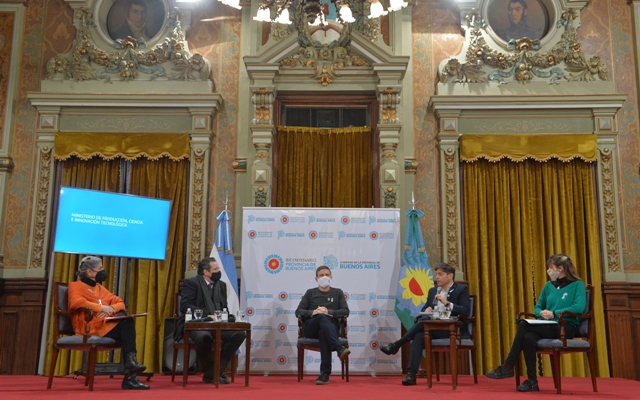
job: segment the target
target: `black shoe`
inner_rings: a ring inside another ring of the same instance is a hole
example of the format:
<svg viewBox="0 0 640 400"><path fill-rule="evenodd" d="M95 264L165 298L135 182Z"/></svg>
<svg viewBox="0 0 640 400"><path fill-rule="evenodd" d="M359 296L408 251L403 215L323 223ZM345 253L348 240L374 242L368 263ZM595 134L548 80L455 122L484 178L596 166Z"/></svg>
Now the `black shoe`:
<svg viewBox="0 0 640 400"><path fill-rule="evenodd" d="M219 383L222 384L230 384L230 380L224 373L220 375L220 379Z"/></svg>
<svg viewBox="0 0 640 400"><path fill-rule="evenodd" d="M123 380L121 385L122 389L133 390L147 390L151 387L139 381L138 377L134 374L127 374Z"/></svg>
<svg viewBox="0 0 640 400"><path fill-rule="evenodd" d="M539 391L538 382L535 380L527 380L522 384L518 386L517 387L517 391L522 392L524 392Z"/></svg>
<svg viewBox="0 0 640 400"><path fill-rule="evenodd" d="M351 353L350 349L343 346L341 346L339 350L338 348L337 354L338 352L338 356L341 361L345 361L350 353Z"/></svg>
<svg viewBox="0 0 640 400"><path fill-rule="evenodd" d="M406 376L402 381L402 385L406 386L415 385L416 385L416 373L410 370L409 370Z"/></svg>
<svg viewBox="0 0 640 400"><path fill-rule="evenodd" d="M379 348L384 354L389 355L395 355L398 351L399 349L400 348L393 343L390 343Z"/></svg>
<svg viewBox="0 0 640 400"><path fill-rule="evenodd" d="M512 368L508 368L503 365L500 366L494 370L486 373L486 377L493 379L503 379L507 378L514 377L514 369Z"/></svg>
<svg viewBox="0 0 640 400"><path fill-rule="evenodd" d="M325 385L329 383L329 374L325 373L321 373L318 377L315 382L316 385Z"/></svg>
<svg viewBox="0 0 640 400"><path fill-rule="evenodd" d="M125 367L125 372L130 373L139 373L145 370L146 366L138 363L136 356L136 353L129 353L125 355L124 369Z"/></svg>
<svg viewBox="0 0 640 400"><path fill-rule="evenodd" d="M213 375L214 376L213 368L209 369L205 369L203 374L202 381L206 383L214 383Z"/></svg>

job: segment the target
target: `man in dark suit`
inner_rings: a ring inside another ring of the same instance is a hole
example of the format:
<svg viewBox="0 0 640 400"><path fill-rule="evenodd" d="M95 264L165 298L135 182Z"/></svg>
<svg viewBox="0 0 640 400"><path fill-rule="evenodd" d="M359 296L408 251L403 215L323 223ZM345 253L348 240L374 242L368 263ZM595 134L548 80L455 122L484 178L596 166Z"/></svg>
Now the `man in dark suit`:
<svg viewBox="0 0 640 400"><path fill-rule="evenodd" d="M449 264L443 263L435 267L436 273L435 280L436 286L429 290L427 301L421 311L424 312L432 312L434 307L438 304L448 307L451 311L452 316L462 315L469 316L470 312L470 298L467 286L460 284L454 283L455 268ZM402 381L403 385L416 385L416 374L418 370L424 348L424 327L417 316L415 323L401 339L393 343L380 347L381 351L388 355L396 354L399 349L406 343L412 340L407 376ZM449 338L449 332L447 331L431 331L431 338ZM469 338L470 336L465 322L460 328L462 338ZM421 317L427 319L430 317Z"/></svg>
<svg viewBox="0 0 640 400"><path fill-rule="evenodd" d="M184 280L181 294L180 311L184 314L189 310L202 309L204 317L227 308L227 288L226 283L220 280L222 274L219 266L214 258L208 257L199 262L197 276ZM196 354L203 367L203 382L213 383L214 365L212 354L212 346L215 339L215 332L209 331L191 331L190 338L195 342ZM246 335L244 331L227 331L222 333L222 343L220 359L220 384L226 384L231 383L224 372L232 357L243 342ZM185 327L179 324L176 331L182 333Z"/></svg>

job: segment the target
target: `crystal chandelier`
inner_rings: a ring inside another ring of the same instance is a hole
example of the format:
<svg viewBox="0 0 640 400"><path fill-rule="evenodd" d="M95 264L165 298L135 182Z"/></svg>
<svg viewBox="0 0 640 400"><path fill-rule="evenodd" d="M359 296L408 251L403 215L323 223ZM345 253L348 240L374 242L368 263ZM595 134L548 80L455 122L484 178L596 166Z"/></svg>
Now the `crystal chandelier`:
<svg viewBox="0 0 640 400"><path fill-rule="evenodd" d="M408 2L404 0L390 0L386 11L379 0L329 0L336 7L337 13L337 20L341 23L350 23L355 22L354 13L352 6L353 3L370 3L370 13L369 18L377 18L384 15L387 15L389 11L398 11L407 6ZM277 22L283 24L291 24L289 9L294 0L261 0L257 15L253 19L257 21L266 22ZM300 0L303 11L309 24L314 26L326 23L323 10L324 5L321 0ZM276 12L272 14L272 10Z"/></svg>

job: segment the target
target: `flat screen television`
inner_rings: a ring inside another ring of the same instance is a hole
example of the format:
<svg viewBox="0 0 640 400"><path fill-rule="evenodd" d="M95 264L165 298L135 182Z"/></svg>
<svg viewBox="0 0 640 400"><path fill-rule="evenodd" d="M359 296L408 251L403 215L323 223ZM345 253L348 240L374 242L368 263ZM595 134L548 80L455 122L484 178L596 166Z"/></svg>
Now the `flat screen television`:
<svg viewBox="0 0 640 400"><path fill-rule="evenodd" d="M170 201L130 195L66 187L61 187L59 201L54 247L54 252L87 254L161 260L165 260L170 211Z"/></svg>

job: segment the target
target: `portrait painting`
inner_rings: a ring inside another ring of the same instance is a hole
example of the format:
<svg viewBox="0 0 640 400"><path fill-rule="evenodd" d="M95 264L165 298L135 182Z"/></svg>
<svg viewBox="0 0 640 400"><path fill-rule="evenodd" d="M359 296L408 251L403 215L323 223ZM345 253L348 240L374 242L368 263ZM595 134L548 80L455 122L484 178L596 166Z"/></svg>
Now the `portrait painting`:
<svg viewBox="0 0 640 400"><path fill-rule="evenodd" d="M166 12L164 4L161 0L116 0L108 11L107 18L107 30L110 37L114 40L121 39L130 36L136 39L142 38L147 42L157 35L163 25Z"/></svg>
<svg viewBox="0 0 640 400"><path fill-rule="evenodd" d="M541 39L548 33L550 26L550 22L549 11L544 3L540 0L490 0L487 9L487 20L491 28L499 38L507 42L513 39L519 39L525 37L533 40L537 39Z"/></svg>

